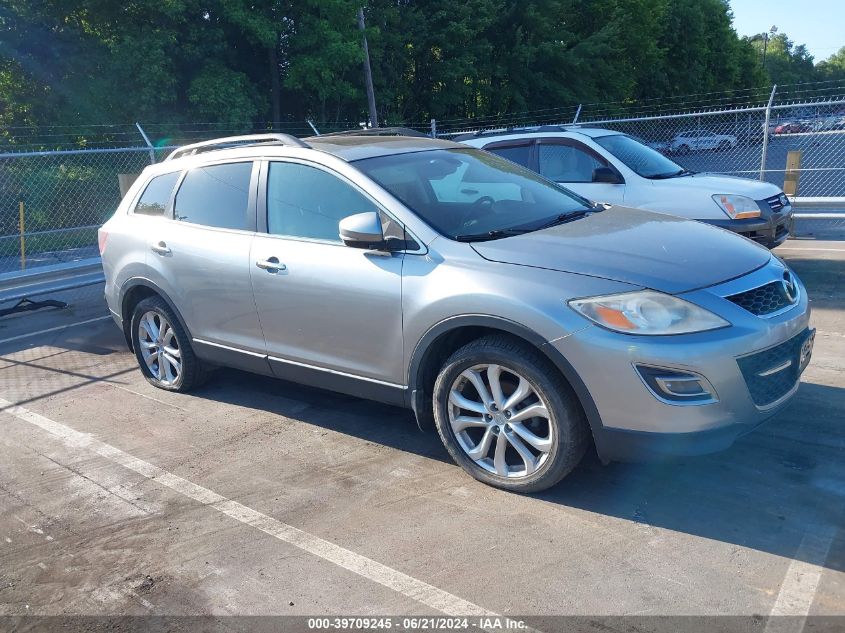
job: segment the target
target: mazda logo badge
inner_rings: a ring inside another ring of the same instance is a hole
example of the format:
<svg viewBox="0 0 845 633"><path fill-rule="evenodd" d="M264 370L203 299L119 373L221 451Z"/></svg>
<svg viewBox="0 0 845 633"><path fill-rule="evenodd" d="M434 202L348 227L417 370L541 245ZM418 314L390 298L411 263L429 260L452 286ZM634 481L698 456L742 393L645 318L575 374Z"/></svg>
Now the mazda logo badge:
<svg viewBox="0 0 845 633"><path fill-rule="evenodd" d="M794 303L797 298L797 289L794 280L792 276L789 272L785 272L784 277L782 282L784 291L786 296L790 303Z"/></svg>

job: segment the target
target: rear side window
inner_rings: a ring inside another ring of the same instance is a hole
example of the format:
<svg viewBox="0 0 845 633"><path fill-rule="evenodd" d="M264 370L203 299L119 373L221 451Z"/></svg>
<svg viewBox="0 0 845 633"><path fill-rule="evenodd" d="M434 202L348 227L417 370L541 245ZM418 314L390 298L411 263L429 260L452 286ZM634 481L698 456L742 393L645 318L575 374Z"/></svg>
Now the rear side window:
<svg viewBox="0 0 845 633"><path fill-rule="evenodd" d="M174 216L176 220L218 228L245 230L249 229L247 219L248 215L249 189L253 165L251 161L234 163L213 165L194 168L188 172L177 194L174 205Z"/></svg>
<svg viewBox="0 0 845 633"><path fill-rule="evenodd" d="M530 158L531 144L524 144L515 146L495 147L485 148L489 151L522 166L530 168Z"/></svg>
<svg viewBox="0 0 845 633"><path fill-rule="evenodd" d="M174 172L155 177L150 181L137 203L134 209L134 213L143 215L160 216L164 214L171 195L179 176L179 172Z"/></svg>

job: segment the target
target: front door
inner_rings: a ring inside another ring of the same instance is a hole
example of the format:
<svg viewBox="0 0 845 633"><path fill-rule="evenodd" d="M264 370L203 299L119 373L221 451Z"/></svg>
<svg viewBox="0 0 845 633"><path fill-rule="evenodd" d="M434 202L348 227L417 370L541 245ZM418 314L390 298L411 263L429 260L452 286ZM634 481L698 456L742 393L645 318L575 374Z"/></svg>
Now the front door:
<svg viewBox="0 0 845 633"><path fill-rule="evenodd" d="M313 164L273 161L265 165L259 195L259 234L254 238L250 258L252 287L271 365L276 375L343 391L378 396L367 391L375 386L395 391L399 397L404 375L401 300L403 254L378 252L346 247L339 238L338 222L349 215L380 209L361 190L340 176Z"/></svg>

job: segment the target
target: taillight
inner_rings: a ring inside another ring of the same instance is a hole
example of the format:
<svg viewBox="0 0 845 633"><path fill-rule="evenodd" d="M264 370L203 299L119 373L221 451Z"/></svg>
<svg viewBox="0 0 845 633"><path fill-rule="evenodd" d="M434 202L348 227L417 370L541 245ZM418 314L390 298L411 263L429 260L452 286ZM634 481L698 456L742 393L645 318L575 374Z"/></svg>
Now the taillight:
<svg viewBox="0 0 845 633"><path fill-rule="evenodd" d="M101 256L104 254L106 247L108 236L108 232L101 228L98 231L98 242L99 252Z"/></svg>

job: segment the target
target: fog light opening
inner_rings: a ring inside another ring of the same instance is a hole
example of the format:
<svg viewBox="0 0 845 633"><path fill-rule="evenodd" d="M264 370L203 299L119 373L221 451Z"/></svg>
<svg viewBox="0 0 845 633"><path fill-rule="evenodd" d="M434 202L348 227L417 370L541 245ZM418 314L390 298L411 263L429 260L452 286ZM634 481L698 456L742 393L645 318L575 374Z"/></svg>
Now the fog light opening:
<svg viewBox="0 0 845 633"><path fill-rule="evenodd" d="M657 398L671 404L703 404L712 403L717 401L716 393L711 384L702 376L689 372L683 372L666 368L655 367L643 365L636 365L637 370L644 383Z"/></svg>

